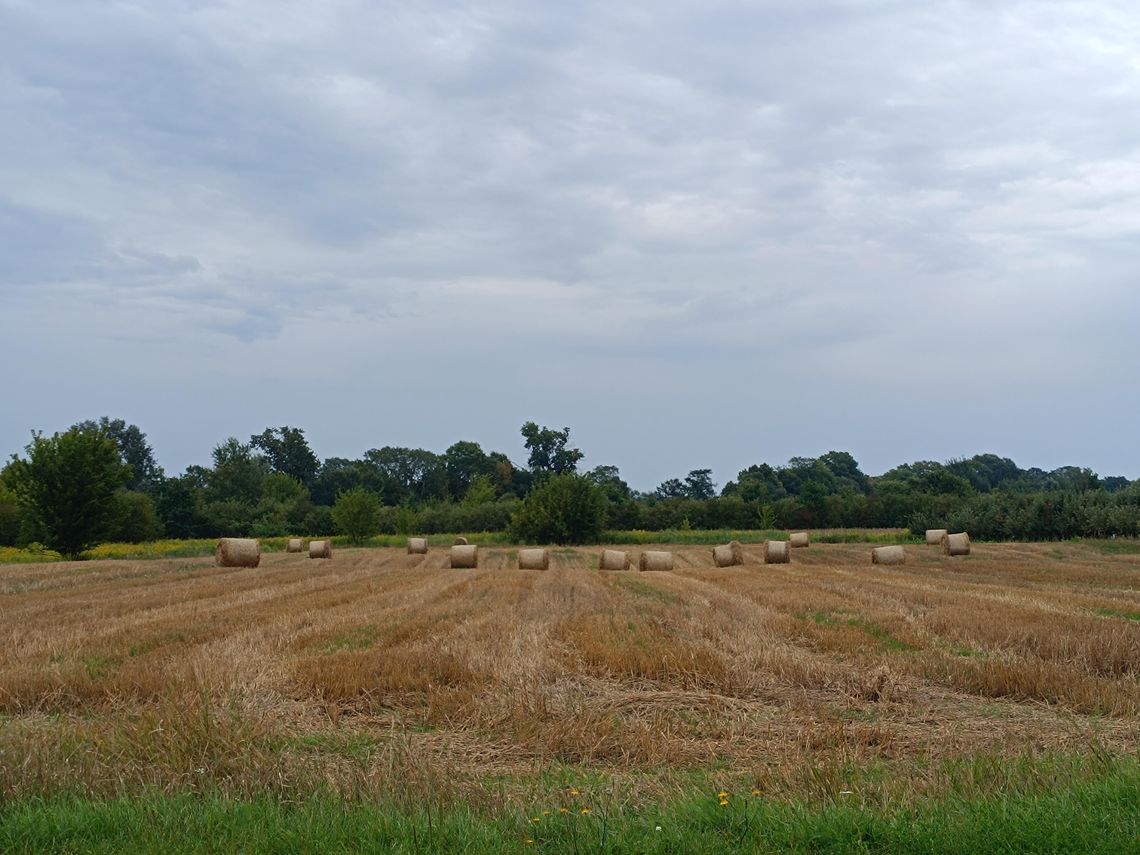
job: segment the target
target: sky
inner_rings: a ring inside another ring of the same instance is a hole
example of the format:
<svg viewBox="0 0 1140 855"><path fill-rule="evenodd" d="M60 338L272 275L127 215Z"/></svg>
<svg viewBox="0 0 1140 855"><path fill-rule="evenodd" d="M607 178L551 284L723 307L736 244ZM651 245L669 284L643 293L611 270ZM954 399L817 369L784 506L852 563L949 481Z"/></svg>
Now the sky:
<svg viewBox="0 0 1140 855"><path fill-rule="evenodd" d="M216 443L284 424L303 428L319 457L353 457L388 444L442 450L464 438L524 461L522 422L568 427L588 466L612 464L639 490L705 467L721 485L748 465L847 449L873 475L900 463L998 452L1025 467L1089 466L1104 475L1140 476L1140 13L1132 2L926 0L502 2L0 0L0 383L0 454L20 452L34 429L50 433L106 414L141 426L169 474L208 461Z"/></svg>

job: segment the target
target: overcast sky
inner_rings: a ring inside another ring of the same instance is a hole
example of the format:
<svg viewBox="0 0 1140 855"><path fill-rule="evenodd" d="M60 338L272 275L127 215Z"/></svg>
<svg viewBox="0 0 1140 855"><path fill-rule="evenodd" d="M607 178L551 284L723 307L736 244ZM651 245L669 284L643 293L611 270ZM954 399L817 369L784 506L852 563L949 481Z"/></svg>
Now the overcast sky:
<svg viewBox="0 0 1140 855"><path fill-rule="evenodd" d="M1140 9L1132 2L865 0L730 2L435 3L142 0L0 0L0 373L0 452L21 451L33 428L50 432L106 414L141 426L169 473L207 461L218 441L286 424L304 428L318 456L353 456L386 444L442 449L467 438L526 462L518 427L526 420L570 429L589 466L614 463L637 489L707 466L721 485L750 463L849 449L870 474L903 462L995 451L1027 466L1087 465L1104 474L1140 475Z"/></svg>

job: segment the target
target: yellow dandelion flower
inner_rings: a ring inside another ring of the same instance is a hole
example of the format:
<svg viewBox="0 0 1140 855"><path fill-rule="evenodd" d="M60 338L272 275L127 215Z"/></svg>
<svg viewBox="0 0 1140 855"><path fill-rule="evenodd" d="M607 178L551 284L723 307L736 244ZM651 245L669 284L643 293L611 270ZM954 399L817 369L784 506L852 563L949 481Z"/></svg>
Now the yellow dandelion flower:
<svg viewBox="0 0 1140 855"><path fill-rule="evenodd" d="M752 796L757 796L761 795L761 790L757 789L758 788L753 788L751 792Z"/></svg>
<svg viewBox="0 0 1140 855"><path fill-rule="evenodd" d="M536 823L540 822L540 817L536 816L532 818L532 823Z"/></svg>
<svg viewBox="0 0 1140 855"><path fill-rule="evenodd" d="M543 816L548 816L552 813L548 810L545 810L541 812Z"/></svg>
<svg viewBox="0 0 1140 855"><path fill-rule="evenodd" d="M721 807L722 806L728 806L729 802L725 799L721 799L719 803Z"/></svg>
<svg viewBox="0 0 1140 855"><path fill-rule="evenodd" d="M582 815L586 815L590 813L590 808L586 807L581 809L581 813Z"/></svg>
<svg viewBox="0 0 1140 855"><path fill-rule="evenodd" d="M728 792L722 790L718 793L718 797L721 799L725 799L729 796Z"/></svg>
<svg viewBox="0 0 1140 855"><path fill-rule="evenodd" d="M570 793L572 796L576 796L580 795L579 789L575 788L571 788Z"/></svg>
<svg viewBox="0 0 1140 855"><path fill-rule="evenodd" d="M565 807L560 807L559 809L559 813L564 814L568 813L569 809Z"/></svg>
<svg viewBox="0 0 1140 855"><path fill-rule="evenodd" d="M529 838L525 838L525 842L527 845L531 845L534 843L533 839Z"/></svg>

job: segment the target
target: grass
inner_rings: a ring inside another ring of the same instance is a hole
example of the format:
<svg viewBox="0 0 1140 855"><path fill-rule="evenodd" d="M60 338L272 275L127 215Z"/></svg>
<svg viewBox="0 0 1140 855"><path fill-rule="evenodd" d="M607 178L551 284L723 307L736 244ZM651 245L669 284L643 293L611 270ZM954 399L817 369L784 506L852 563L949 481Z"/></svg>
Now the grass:
<svg viewBox="0 0 1140 855"><path fill-rule="evenodd" d="M528 810L479 811L463 804L410 806L399 802L349 803L328 794L288 803L268 798L233 800L216 795L148 795L104 801L71 798L17 802L0 807L0 851L15 853L65 852L208 853L346 852L361 853L463 852L692 853L780 852L821 853L896 853L900 855L973 852L1053 853L1058 852L1111 853L1134 851L1140 835L1140 767L1134 760L1116 762L1095 776L1044 789L987 794L965 800L952 796L932 800L917 807L865 807L854 790L823 803L770 801L761 792L693 791L664 804L627 802L615 795L564 792Z"/></svg>
<svg viewBox="0 0 1140 855"><path fill-rule="evenodd" d="M790 532L779 530L720 530L669 529L660 531L633 530L604 532L603 540L610 545L639 545L662 544L685 545L715 545L734 540L747 544L757 544L767 540L787 540ZM140 543L102 543L84 553L84 558L92 560L145 560L163 558L213 556L218 539L171 539ZM904 529L831 529L810 531L811 541L815 544L921 544L923 539ZM64 560L58 553L44 549L21 549L0 546L0 564L51 562ZM375 535L357 544L342 536L304 539L331 539L335 547L392 548L406 546L407 535ZM1140 543L1132 540L1076 540L1071 543L1088 545L1106 555L1140 555ZM512 545L507 532L480 532L464 534L470 543L490 546ZM259 538L264 553L284 552L287 537ZM438 548L451 545L455 534L435 534L426 536L430 547ZM1055 549L1048 553L1051 558L1064 559L1066 552Z"/></svg>
<svg viewBox="0 0 1140 855"><path fill-rule="evenodd" d="M1129 610L1110 608L1099 608L1094 610L1096 614L1107 617L1117 617L1132 621L1140 621L1140 611L1134 610Z"/></svg>
<svg viewBox="0 0 1140 855"><path fill-rule="evenodd" d="M258 569L218 569L210 559L128 560L0 566L0 851L385 851L710 852L746 850L936 852L1005 847L1005 851L1108 850L1135 834L1140 724L1138 556L1106 556L1092 543L1073 543L1054 561L1051 544L986 544L967 568L932 549L911 548L906 566L871 566L867 543L814 543L785 565L763 566L757 543L746 544L744 566L715 568L707 544L676 544L674 573L599 572L597 547L552 551L550 572L519 571L508 546L483 549L478 570L447 568L447 539L420 556L396 548L338 549L328 562L268 550Z"/></svg>
<svg viewBox="0 0 1140 855"><path fill-rule="evenodd" d="M694 530L673 529L661 531L611 531L604 534L605 542L616 545L675 544L679 545L718 544L734 540L744 543L760 543L766 540L786 540L789 532L773 530ZM140 543L104 543L87 550L82 556L88 560L143 560L184 557L213 557L217 543L217 538L203 539L166 539ZM814 543L918 543L919 539L903 529L836 529L811 532ZM371 537L354 544L345 536L306 536L304 540L331 539L335 547L391 548L406 546L407 535L385 534ZM65 560L56 552L44 549L20 549L13 547L0 547L0 564L53 562ZM512 545L507 532L480 532L464 534L470 543L482 545ZM284 552L288 536L258 538L264 553ZM426 536L429 547L451 546L456 534L434 534Z"/></svg>
<svg viewBox="0 0 1140 855"><path fill-rule="evenodd" d="M769 540L787 540L790 532L781 530L741 530L729 529L709 530L687 529L669 529L660 531L635 530L606 532L603 537L606 543L624 545L668 544L687 545L715 545L735 540L741 543L756 544ZM904 529L830 529L810 532L812 542L817 544L860 543L888 544L903 543L919 543L921 539Z"/></svg>

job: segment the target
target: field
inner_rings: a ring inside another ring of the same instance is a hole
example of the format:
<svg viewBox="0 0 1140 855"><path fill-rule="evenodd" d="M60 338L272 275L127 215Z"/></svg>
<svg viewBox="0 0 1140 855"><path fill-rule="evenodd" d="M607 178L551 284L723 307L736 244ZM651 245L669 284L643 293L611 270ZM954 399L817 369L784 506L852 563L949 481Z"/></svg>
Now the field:
<svg viewBox="0 0 1140 855"><path fill-rule="evenodd" d="M271 552L256 570L220 570L207 558L7 565L0 568L0 805L0 847L32 851L43 829L98 810L105 826L115 814L182 817L201 812L297 810L274 827L320 828L321 811L379 810L411 852L435 835L438 848L569 850L630 851L721 851L743 844L824 850L831 830L837 851L955 851L917 846L904 835L933 822L930 840L961 844L960 829L986 827L971 811L996 811L1010 825L1020 809L1049 834L1049 817L1076 840L1096 798L1108 798L1094 841L1137 840L1140 736L1140 555L1123 543L977 544L969 558L947 559L934 549L910 545L905 567L873 567L866 544L819 544L794 552L792 565L762 566L759 546L747 545L745 567L714 569L708 546L675 546L675 573L597 572L598 548L556 549L548 572L518 571L510 546L482 546L479 570L447 570L445 548L414 557L397 548L338 549L330 562Z"/></svg>

